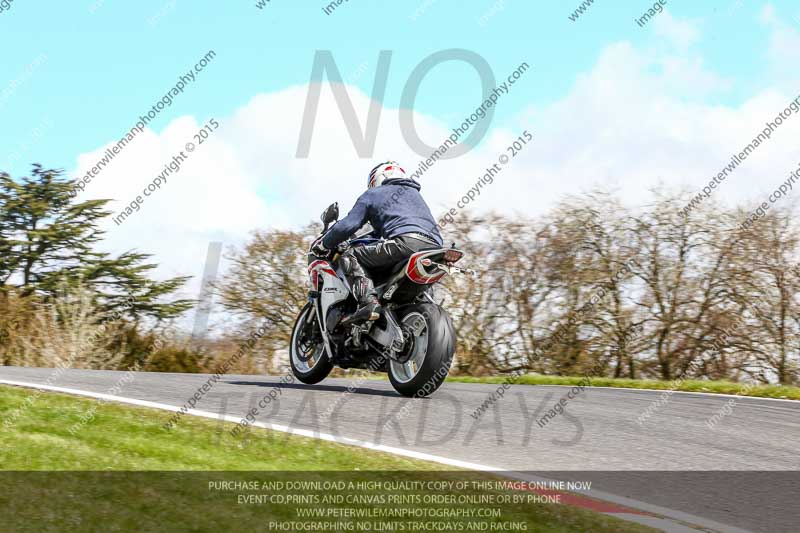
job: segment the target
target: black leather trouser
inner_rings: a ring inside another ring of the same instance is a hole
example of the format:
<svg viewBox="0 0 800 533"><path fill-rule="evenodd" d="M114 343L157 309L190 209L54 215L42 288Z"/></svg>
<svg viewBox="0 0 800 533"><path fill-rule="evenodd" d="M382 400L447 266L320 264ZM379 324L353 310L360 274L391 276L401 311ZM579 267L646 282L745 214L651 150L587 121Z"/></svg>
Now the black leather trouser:
<svg viewBox="0 0 800 533"><path fill-rule="evenodd" d="M422 250L440 248L436 243L406 235L402 235L393 239L380 241L376 243L352 248L343 254L342 259L343 270L349 281L354 295L361 305L375 297L374 285L366 272L373 273L393 267L398 263L406 260L415 253Z"/></svg>

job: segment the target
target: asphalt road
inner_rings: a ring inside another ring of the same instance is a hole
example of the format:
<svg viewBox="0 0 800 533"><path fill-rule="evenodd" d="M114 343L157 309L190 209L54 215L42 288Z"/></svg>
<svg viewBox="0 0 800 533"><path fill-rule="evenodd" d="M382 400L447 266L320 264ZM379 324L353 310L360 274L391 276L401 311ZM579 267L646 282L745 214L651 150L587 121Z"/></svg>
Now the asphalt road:
<svg viewBox="0 0 800 533"><path fill-rule="evenodd" d="M662 391L589 388L566 404L566 412L543 424L536 422L571 388L554 386L513 386L478 419L472 415L498 385L447 383L430 399L407 399L399 396L385 380L328 379L315 386L281 382L281 376L227 375L196 404L197 409L241 417L271 391L278 399L257 415L258 420L432 454L512 471L532 472L544 476L594 481L594 488L754 531L798 531L798 499L800 423L800 403L676 392L640 426L636 418L657 401ZM206 382L208 376L194 374L140 373L119 392L119 396L181 406ZM119 382L122 372L69 370L51 384L105 394ZM0 367L0 379L44 383L54 369ZM711 429L705 422L728 411Z"/></svg>

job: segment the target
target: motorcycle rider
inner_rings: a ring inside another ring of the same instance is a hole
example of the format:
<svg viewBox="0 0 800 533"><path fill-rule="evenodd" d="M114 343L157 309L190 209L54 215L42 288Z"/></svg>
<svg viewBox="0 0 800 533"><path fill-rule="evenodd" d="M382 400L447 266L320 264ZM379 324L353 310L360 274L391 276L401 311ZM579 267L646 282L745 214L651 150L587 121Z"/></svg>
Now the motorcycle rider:
<svg viewBox="0 0 800 533"><path fill-rule="evenodd" d="M380 306L373 282L367 272L373 273L389 268L406 259L418 251L443 247L443 242L433 215L420 193L421 186L416 180L406 177L405 171L394 161L387 161L374 167L368 175L368 189L359 197L347 216L339 221L323 236L312 245L311 253L325 258L342 242L350 237L368 221L374 230L371 236L381 238L377 243L353 247L347 250L340 258L342 268L359 306L355 313L343 320L344 325L379 319Z"/></svg>

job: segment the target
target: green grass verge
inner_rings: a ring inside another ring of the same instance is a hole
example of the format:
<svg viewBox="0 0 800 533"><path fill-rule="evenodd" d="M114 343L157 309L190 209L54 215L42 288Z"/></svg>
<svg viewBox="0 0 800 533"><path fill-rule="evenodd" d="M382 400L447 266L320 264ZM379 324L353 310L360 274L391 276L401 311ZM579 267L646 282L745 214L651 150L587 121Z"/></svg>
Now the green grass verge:
<svg viewBox="0 0 800 533"><path fill-rule="evenodd" d="M351 480L434 480L467 478L483 480L498 479L485 474L448 471L441 465L268 430L253 431L245 442L228 434L233 425L189 416L181 418L179 425L168 432L161 428L168 414L164 412L53 393L42 393L26 408L24 400L36 394L31 390L0 386L0 470L4 490L0 492L1 526L17 531L184 531L269 530L268 521L297 520L298 504L288 505L271 502L249 505L236 499L248 491L211 490L210 481ZM502 505L502 518L486 518L490 522L515 522L529 524L528 531L557 532L588 531L611 532L645 532L654 530L566 505L526 503ZM94 418L72 434L68 430L89 412ZM9 428L1 425L19 407L24 408ZM322 505L345 509L372 508L376 505ZM454 522L465 525L476 520L465 518ZM515 494L489 490L478 494ZM427 505L436 508L453 508L453 505ZM367 494L357 489L344 494Z"/></svg>
<svg viewBox="0 0 800 533"><path fill-rule="evenodd" d="M743 384L725 381L686 380L682 381L641 380L598 377L590 377L591 386L625 388L686 391L687 392L698 392L741 395L746 396L800 400L800 387L772 385L762 385L751 387ZM540 385L576 385L586 378L570 376L550 376L534 374L527 374L513 380L513 384ZM505 383L509 378L505 376L490 376L482 377L460 376L451 376L446 379L454 382L477 383Z"/></svg>

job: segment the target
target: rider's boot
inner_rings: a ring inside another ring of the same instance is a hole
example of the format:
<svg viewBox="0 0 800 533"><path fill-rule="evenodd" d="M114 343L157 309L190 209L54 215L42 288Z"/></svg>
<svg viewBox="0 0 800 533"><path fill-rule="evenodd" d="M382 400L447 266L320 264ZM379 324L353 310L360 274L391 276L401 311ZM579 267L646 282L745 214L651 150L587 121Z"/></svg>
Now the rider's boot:
<svg viewBox="0 0 800 533"><path fill-rule="evenodd" d="M343 254L341 261L343 269L346 276L351 285L351 289L352 293L359 305L358 309L351 315L342 320L343 325L358 324L367 321L373 321L378 319L380 315L380 306L374 286L372 281L358 262L350 249Z"/></svg>
<svg viewBox="0 0 800 533"><path fill-rule="evenodd" d="M359 324L363 322L378 320L381 307L372 282L369 278L360 276L354 279L352 289L354 295L357 299L359 306L355 312L341 321L343 325Z"/></svg>

